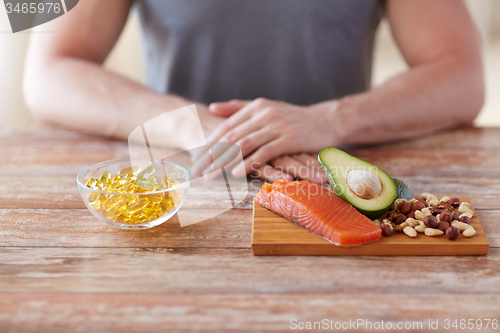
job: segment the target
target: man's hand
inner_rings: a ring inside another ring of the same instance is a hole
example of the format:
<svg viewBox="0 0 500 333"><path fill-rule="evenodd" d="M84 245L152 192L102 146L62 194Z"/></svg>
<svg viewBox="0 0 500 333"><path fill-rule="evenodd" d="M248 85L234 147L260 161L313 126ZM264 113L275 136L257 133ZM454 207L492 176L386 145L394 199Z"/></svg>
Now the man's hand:
<svg viewBox="0 0 500 333"><path fill-rule="evenodd" d="M281 156L307 152L316 153L321 149L326 146L335 144L335 137L331 125L336 112L333 104L330 108L298 106L282 102L259 98L253 101L232 101L225 103L215 103L210 106L210 111L215 114L229 117L216 128L208 138L208 142L227 142L236 143L241 149L245 161L235 166L232 171L233 176L240 177L259 169L263 164ZM298 168L305 160L303 155L300 160L290 157L284 157L270 164L275 165L290 164ZM208 159L201 156L194 157L199 170L203 170ZM302 177L296 172L292 172L292 175L317 181L319 178L311 172L306 176ZM224 152L216 152L217 158L224 158Z"/></svg>

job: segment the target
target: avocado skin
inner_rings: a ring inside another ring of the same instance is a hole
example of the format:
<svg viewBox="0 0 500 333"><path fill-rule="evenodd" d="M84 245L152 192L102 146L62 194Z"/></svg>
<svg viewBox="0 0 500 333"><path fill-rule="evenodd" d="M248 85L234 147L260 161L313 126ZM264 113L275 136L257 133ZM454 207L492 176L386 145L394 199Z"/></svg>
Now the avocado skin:
<svg viewBox="0 0 500 333"><path fill-rule="evenodd" d="M318 160L319 164L327 179L332 189L333 193L345 201L351 204L337 188L329 170L328 169L320 159L321 150L318 156ZM374 211L370 211L361 209L353 205L359 212L371 219L376 219L381 216L387 211L389 210L393 202L391 202L388 206L378 210ZM322 150L329 149L329 147ZM393 181L395 180L391 178Z"/></svg>
<svg viewBox="0 0 500 333"><path fill-rule="evenodd" d="M407 184L400 180L395 178L393 178L393 180L396 186L397 190L397 199L404 199L408 201L409 201L414 198L414 194L412 190Z"/></svg>

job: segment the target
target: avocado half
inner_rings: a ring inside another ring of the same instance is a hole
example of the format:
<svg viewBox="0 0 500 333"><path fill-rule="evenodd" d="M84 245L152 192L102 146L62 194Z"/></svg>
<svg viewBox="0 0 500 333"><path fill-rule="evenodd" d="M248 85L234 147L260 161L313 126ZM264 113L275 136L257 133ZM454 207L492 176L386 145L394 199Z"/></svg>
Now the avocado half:
<svg viewBox="0 0 500 333"><path fill-rule="evenodd" d="M318 158L319 163L330 184L334 193L345 201L351 204L359 211L363 214L372 219L378 218L382 215L390 208L397 196L397 188L393 179L385 172L379 168L358 158L352 156L337 148L330 147L324 149L319 153Z"/></svg>

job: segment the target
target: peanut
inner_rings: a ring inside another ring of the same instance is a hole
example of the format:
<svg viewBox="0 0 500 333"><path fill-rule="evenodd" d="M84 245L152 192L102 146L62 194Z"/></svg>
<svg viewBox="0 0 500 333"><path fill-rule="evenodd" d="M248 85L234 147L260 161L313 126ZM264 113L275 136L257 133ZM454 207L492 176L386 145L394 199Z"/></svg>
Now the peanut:
<svg viewBox="0 0 500 333"><path fill-rule="evenodd" d="M414 227L418 226L420 224L419 221L413 218L407 218L407 220L405 222L407 226Z"/></svg>
<svg viewBox="0 0 500 333"><path fill-rule="evenodd" d="M434 206L434 207L439 205L439 201L436 196L432 195L429 195L426 200L427 202L430 206Z"/></svg>
<svg viewBox="0 0 500 333"><path fill-rule="evenodd" d="M459 217L459 219L463 217L468 217L469 219L473 217L473 214L469 212L464 212L466 213L462 213Z"/></svg>
<svg viewBox="0 0 500 333"><path fill-rule="evenodd" d="M423 192L421 196L425 199L426 199L433 194L427 192Z"/></svg>
<svg viewBox="0 0 500 333"><path fill-rule="evenodd" d="M458 221L457 222L456 220L451 222L451 226L453 226L457 228L460 232L463 232L468 229L473 227L465 223Z"/></svg>
<svg viewBox="0 0 500 333"><path fill-rule="evenodd" d="M423 221L423 220L425 217L426 216L422 211L418 210L416 211L415 212L415 216L417 220L419 220Z"/></svg>
<svg viewBox="0 0 500 333"><path fill-rule="evenodd" d="M476 230L474 228L470 228L466 230L463 233L464 236L468 238L471 237L472 237L476 234Z"/></svg>
<svg viewBox="0 0 500 333"><path fill-rule="evenodd" d="M410 227L411 226L406 226L403 230L404 233L408 236L412 238L416 237L417 235L417 233L414 228Z"/></svg>
<svg viewBox="0 0 500 333"><path fill-rule="evenodd" d="M440 236L444 234L444 232L438 229L430 228L426 228L424 233L425 233L426 236L437 237L435 236Z"/></svg>
<svg viewBox="0 0 500 333"><path fill-rule="evenodd" d="M423 212L425 216L432 215L432 214L429 208L425 207L427 208L424 208L421 210L422 214Z"/></svg>
<svg viewBox="0 0 500 333"><path fill-rule="evenodd" d="M438 201L443 202L447 202L451 199L450 198L449 196L445 196L443 197Z"/></svg>
<svg viewBox="0 0 500 333"><path fill-rule="evenodd" d="M425 224L422 223L420 224L414 228L418 233L424 233L426 228Z"/></svg>

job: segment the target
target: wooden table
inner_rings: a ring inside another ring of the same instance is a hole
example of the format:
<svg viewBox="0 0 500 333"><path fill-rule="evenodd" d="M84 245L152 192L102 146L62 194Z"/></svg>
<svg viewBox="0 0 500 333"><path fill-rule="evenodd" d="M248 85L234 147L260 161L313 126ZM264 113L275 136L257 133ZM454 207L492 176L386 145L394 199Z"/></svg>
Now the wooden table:
<svg viewBox="0 0 500 333"><path fill-rule="evenodd" d="M251 202L257 188L250 187L251 196L237 208L208 221L183 228L172 222L147 231L122 231L103 224L86 209L77 191L75 176L85 166L109 159L128 156L125 143L54 129L38 128L29 130L2 130L0 136L0 332L118 332L233 331L290 331L290 321L307 322L330 320L334 323L360 319L376 322L421 321L426 329L429 320L438 320L441 330L445 319L500 319L500 128L467 128L397 144L352 150L353 154L379 166L394 177L404 180L418 193L428 191L437 195L466 196L471 198L491 246L487 256L477 257L254 257L250 248L251 230ZM226 188L212 188L200 197L199 206L190 208L194 214L216 208Z"/></svg>

